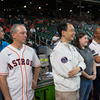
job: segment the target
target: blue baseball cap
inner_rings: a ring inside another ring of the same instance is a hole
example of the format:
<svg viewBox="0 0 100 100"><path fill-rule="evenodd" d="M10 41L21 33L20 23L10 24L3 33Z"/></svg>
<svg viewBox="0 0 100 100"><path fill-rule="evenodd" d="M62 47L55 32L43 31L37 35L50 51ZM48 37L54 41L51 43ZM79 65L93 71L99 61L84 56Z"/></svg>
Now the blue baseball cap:
<svg viewBox="0 0 100 100"><path fill-rule="evenodd" d="M57 30L55 33L55 34L59 34Z"/></svg>

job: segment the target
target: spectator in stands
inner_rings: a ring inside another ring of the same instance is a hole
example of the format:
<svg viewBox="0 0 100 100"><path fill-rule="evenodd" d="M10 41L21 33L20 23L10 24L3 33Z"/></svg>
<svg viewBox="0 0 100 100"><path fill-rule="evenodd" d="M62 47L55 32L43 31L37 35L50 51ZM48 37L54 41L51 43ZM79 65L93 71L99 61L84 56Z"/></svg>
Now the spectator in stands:
<svg viewBox="0 0 100 100"><path fill-rule="evenodd" d="M81 26L84 27L85 26L85 22L84 19L81 23Z"/></svg>
<svg viewBox="0 0 100 100"><path fill-rule="evenodd" d="M30 19L28 22L28 25L31 25L32 23L32 21Z"/></svg>
<svg viewBox="0 0 100 100"><path fill-rule="evenodd" d="M34 19L33 23L36 23L36 20Z"/></svg>
<svg viewBox="0 0 100 100"><path fill-rule="evenodd" d="M32 34L36 32L35 28L34 27L33 25L32 28L30 30L30 37L32 37Z"/></svg>
<svg viewBox="0 0 100 100"><path fill-rule="evenodd" d="M53 22L51 22L50 25L51 27L53 24Z"/></svg>
<svg viewBox="0 0 100 100"><path fill-rule="evenodd" d="M44 19L44 23L46 26L48 22L49 24L49 20L48 19Z"/></svg>
<svg viewBox="0 0 100 100"><path fill-rule="evenodd" d="M1 40L5 38L4 37L5 34L2 27L0 27L0 52L7 46L10 44ZM3 100L3 96L1 90L0 91L0 100Z"/></svg>
<svg viewBox="0 0 100 100"><path fill-rule="evenodd" d="M92 27L90 25L88 29L90 31L92 31Z"/></svg>
<svg viewBox="0 0 100 100"><path fill-rule="evenodd" d="M24 21L25 26L26 25L28 24L28 20L26 18Z"/></svg>
<svg viewBox="0 0 100 100"><path fill-rule="evenodd" d="M78 52L75 47L70 44L69 42L73 40L74 38L75 33L75 29L74 29L73 25L65 21L63 22L62 22L58 25L57 30L58 31L61 38L61 40L53 50L50 56L50 59L52 67L53 72L52 73L54 79L55 89L56 100L79 100L79 93L80 83L80 79L81 71L83 71L84 70L86 66L85 65L84 60L80 54Z"/></svg>
<svg viewBox="0 0 100 100"><path fill-rule="evenodd" d="M40 31L40 32L44 32L44 27L42 27Z"/></svg>
<svg viewBox="0 0 100 100"><path fill-rule="evenodd" d="M1 40L5 38L4 37L5 34L2 27L0 25L0 52L8 45L10 44ZM1 99L0 98L0 100L1 100Z"/></svg>
<svg viewBox="0 0 100 100"><path fill-rule="evenodd" d="M31 27L29 28L32 28L34 26L35 28L35 25L33 24L29 26Z"/></svg>
<svg viewBox="0 0 100 100"><path fill-rule="evenodd" d="M99 96L100 90L100 26L99 26L95 28L94 27L93 33L95 38L90 45L91 46L89 46L92 52L96 63L97 77L93 82L93 88L94 86L93 91L93 100L100 100ZM91 62L90 61L90 63L91 63Z"/></svg>
<svg viewBox="0 0 100 100"><path fill-rule="evenodd" d="M58 35L60 34L57 32L55 32L55 36L53 36L52 40L55 47L57 45L60 39Z"/></svg>
<svg viewBox="0 0 100 100"><path fill-rule="evenodd" d="M10 26L8 25L5 31L9 36L10 34Z"/></svg>
<svg viewBox="0 0 100 100"><path fill-rule="evenodd" d="M36 31L37 33L40 32L39 29L39 27L37 27Z"/></svg>
<svg viewBox="0 0 100 100"><path fill-rule="evenodd" d="M48 27L45 27L44 32L47 33L50 31L46 28Z"/></svg>
<svg viewBox="0 0 100 100"><path fill-rule="evenodd" d="M48 26L49 26L49 22L45 25Z"/></svg>
<svg viewBox="0 0 100 100"><path fill-rule="evenodd" d="M4 19L0 18L0 22L4 22Z"/></svg>
<svg viewBox="0 0 100 100"><path fill-rule="evenodd" d="M7 28L6 24L4 24L3 29L6 29Z"/></svg>
<svg viewBox="0 0 100 100"><path fill-rule="evenodd" d="M96 68L95 63L91 50L87 47L88 43L88 37L86 33L81 32L77 34L76 39L74 45L75 46L77 50L84 59L84 61L86 65L86 69L83 71L82 72L80 84L79 95L79 100L88 100L89 96L92 86L93 80L95 80L96 76Z"/></svg>

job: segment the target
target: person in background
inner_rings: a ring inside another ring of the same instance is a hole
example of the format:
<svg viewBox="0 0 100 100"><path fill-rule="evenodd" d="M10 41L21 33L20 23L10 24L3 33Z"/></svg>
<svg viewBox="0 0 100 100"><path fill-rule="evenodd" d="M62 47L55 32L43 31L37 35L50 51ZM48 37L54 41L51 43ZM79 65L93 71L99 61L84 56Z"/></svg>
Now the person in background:
<svg viewBox="0 0 100 100"><path fill-rule="evenodd" d="M89 46L89 47L91 50L93 54L96 64L97 77L93 82L93 100L100 100L99 96L100 90L100 26L97 27L93 29L93 33L95 38ZM90 61L90 63L91 63L91 62Z"/></svg>
<svg viewBox="0 0 100 100"><path fill-rule="evenodd" d="M86 65L86 69L83 71L82 72L80 84L79 95L79 100L88 100L89 96L92 86L93 80L97 79L96 78L96 68L95 63L91 50L87 47L88 43L88 37L86 33L81 32L79 33L78 33L75 40L74 45L75 46L77 50L84 59L84 61Z"/></svg>
<svg viewBox="0 0 100 100"><path fill-rule="evenodd" d="M5 31L5 32L10 33L10 26L8 25ZM8 35L9 35L9 34L8 33Z"/></svg>
<svg viewBox="0 0 100 100"><path fill-rule="evenodd" d="M30 30L30 37L32 37L32 34L36 32L35 28L34 27L33 25L32 28Z"/></svg>
<svg viewBox="0 0 100 100"><path fill-rule="evenodd" d="M37 26L36 33L41 32L39 30L39 26L38 28Z"/></svg>
<svg viewBox="0 0 100 100"><path fill-rule="evenodd" d="M47 33L50 31L46 28L48 27L45 27L44 32Z"/></svg>
<svg viewBox="0 0 100 100"><path fill-rule="evenodd" d="M0 25L0 53L7 45L8 47L9 43L3 41L2 39L4 39L4 36L5 34L2 27ZM0 91L0 100L3 100L3 96L1 90Z"/></svg>
<svg viewBox="0 0 100 100"><path fill-rule="evenodd" d="M57 32L55 32L55 36L52 37L52 40L55 47L58 43L60 39L58 35L60 34Z"/></svg>
<svg viewBox="0 0 100 100"><path fill-rule="evenodd" d="M40 32L44 32L44 27L42 27L40 31Z"/></svg>

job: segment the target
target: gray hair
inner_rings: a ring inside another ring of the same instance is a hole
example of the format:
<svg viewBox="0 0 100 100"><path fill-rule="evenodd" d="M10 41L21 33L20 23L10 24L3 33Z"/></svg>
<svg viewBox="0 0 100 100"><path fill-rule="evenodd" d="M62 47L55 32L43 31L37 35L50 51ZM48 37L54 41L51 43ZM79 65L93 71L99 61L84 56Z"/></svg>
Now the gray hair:
<svg viewBox="0 0 100 100"><path fill-rule="evenodd" d="M97 34L97 29L100 28L100 26L96 26L98 27L93 28L93 34Z"/></svg>
<svg viewBox="0 0 100 100"><path fill-rule="evenodd" d="M13 24L13 25L10 30L10 34L15 33L17 33L18 29L17 30L17 26L22 26L26 27L22 24Z"/></svg>

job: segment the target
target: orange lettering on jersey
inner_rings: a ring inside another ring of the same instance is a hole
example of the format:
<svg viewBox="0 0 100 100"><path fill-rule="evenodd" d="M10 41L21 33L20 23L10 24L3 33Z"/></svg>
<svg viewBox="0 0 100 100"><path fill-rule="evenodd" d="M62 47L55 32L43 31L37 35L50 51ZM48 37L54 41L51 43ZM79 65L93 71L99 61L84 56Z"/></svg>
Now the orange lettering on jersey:
<svg viewBox="0 0 100 100"><path fill-rule="evenodd" d="M15 60L12 61L12 62L15 68L17 65L17 64Z"/></svg>
<svg viewBox="0 0 100 100"><path fill-rule="evenodd" d="M30 61L29 59L26 59L26 65L29 65Z"/></svg>
<svg viewBox="0 0 100 100"><path fill-rule="evenodd" d="M30 66L32 66L32 62L31 60Z"/></svg>
<svg viewBox="0 0 100 100"><path fill-rule="evenodd" d="M22 66L23 65L25 65L25 59L21 59Z"/></svg>
<svg viewBox="0 0 100 100"><path fill-rule="evenodd" d="M20 59L16 59L16 60L18 63L19 66L20 64Z"/></svg>
<svg viewBox="0 0 100 100"><path fill-rule="evenodd" d="M8 66L10 69L11 70L15 67L19 65L20 65L20 59L17 59L12 61L13 66L8 63ZM21 65L28 65L32 66L32 61L31 61L28 59L26 59L26 60L22 58L21 61Z"/></svg>
<svg viewBox="0 0 100 100"><path fill-rule="evenodd" d="M8 62L8 66L10 69L11 70L15 67L11 66Z"/></svg>

